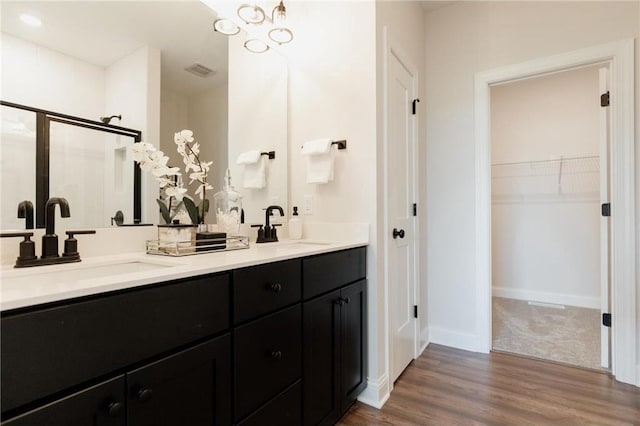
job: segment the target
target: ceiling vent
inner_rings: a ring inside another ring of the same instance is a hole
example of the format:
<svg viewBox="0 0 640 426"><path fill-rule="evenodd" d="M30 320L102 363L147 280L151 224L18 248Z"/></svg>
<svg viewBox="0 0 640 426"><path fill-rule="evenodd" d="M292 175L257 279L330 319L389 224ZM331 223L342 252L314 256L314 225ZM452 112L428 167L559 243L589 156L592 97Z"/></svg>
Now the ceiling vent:
<svg viewBox="0 0 640 426"><path fill-rule="evenodd" d="M216 72L216 71L201 64L197 63L196 63L186 68L185 69L185 70L199 77L205 78L208 77L213 76Z"/></svg>

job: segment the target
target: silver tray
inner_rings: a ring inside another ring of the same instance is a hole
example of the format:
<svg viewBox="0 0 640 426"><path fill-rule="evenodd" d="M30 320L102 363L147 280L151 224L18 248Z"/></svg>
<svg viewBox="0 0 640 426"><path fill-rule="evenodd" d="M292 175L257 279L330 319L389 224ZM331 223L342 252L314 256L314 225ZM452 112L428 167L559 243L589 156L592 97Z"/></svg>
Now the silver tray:
<svg viewBox="0 0 640 426"><path fill-rule="evenodd" d="M183 256L216 253L214 252L236 250L249 248L249 238L244 236L231 236L225 238L203 239L199 239L195 241L177 241L147 240L146 245L146 253L154 255L175 256Z"/></svg>

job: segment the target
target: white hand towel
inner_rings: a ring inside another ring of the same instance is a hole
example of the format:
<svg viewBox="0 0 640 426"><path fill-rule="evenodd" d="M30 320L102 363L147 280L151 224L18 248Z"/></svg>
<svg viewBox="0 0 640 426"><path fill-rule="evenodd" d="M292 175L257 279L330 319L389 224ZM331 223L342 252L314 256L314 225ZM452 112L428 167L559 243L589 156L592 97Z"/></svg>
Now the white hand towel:
<svg viewBox="0 0 640 426"><path fill-rule="evenodd" d="M303 144L302 152L307 158L307 183L316 184L324 184L333 180L334 168L334 161L333 152L331 149L331 139L317 139L319 140L310 141Z"/></svg>
<svg viewBox="0 0 640 426"><path fill-rule="evenodd" d="M305 155L326 154L330 152L332 140L328 138L322 138L304 143L302 147L302 154Z"/></svg>
<svg viewBox="0 0 640 426"><path fill-rule="evenodd" d="M259 156L258 161L252 164L246 163L244 166L243 184L244 188L261 189L266 186L266 168L264 158L265 157Z"/></svg>
<svg viewBox="0 0 640 426"><path fill-rule="evenodd" d="M257 163L261 156L261 152L258 150L251 150L253 151L248 151L240 154L237 158L237 164L240 165L253 164Z"/></svg>

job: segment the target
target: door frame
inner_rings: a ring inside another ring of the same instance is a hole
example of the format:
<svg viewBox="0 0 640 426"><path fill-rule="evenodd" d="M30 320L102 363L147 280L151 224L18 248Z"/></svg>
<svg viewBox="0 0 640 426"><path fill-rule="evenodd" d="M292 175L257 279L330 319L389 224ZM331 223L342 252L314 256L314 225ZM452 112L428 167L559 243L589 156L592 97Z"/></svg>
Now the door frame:
<svg viewBox="0 0 640 426"><path fill-rule="evenodd" d="M612 373L618 381L640 385L640 372L636 371L636 280L635 167L634 60L634 39L628 39L476 73L475 78L475 115L476 194L475 208L476 244L475 248L476 270L477 329L479 350L488 353L491 349L491 298L492 294L491 259L491 216L490 85L500 84L581 67L607 63L611 73L611 141L610 162L611 189L610 200L612 205L611 228L611 282L612 344L611 355Z"/></svg>
<svg viewBox="0 0 640 426"><path fill-rule="evenodd" d="M391 55L395 55L413 77L413 85L412 90L414 97L418 99L419 77L417 68L408 60L409 56L405 54L400 46L389 33L388 26L383 26L383 122L382 126L383 152L383 226L384 270L384 284L385 316L385 369L389 382L389 390L393 389L393 383L391 379L391 373L393 350L392 327L390 304L389 258L388 254L392 241L389 230L388 203L389 179L388 151L390 142L388 136L389 125L388 120L389 113L388 109L389 105L388 93L389 61ZM419 295L418 273L419 245L418 241L419 229L417 217L413 215L413 231L414 235L412 239L413 249L413 304L418 305ZM411 124L413 137L411 149L413 161L413 196L414 202L418 204L418 187L417 183L418 159L418 113ZM420 328L418 318L413 318L414 326L413 359L418 358L420 347Z"/></svg>

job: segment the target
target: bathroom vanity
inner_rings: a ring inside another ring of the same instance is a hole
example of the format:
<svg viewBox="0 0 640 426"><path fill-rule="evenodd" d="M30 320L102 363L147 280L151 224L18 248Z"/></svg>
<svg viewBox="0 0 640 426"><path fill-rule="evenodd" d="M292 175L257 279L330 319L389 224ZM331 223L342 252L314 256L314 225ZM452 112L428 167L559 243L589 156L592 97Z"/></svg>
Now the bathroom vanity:
<svg viewBox="0 0 640 426"><path fill-rule="evenodd" d="M1 385L2 425L50 425L54 424L97 425L301 425L334 424L346 411L366 385L366 249L363 244L293 245L281 244L266 248L192 256L186 263L147 272L134 272L115 278L99 278L85 281L94 284L20 298L9 292L9 301L4 298L1 322ZM50 285L64 287L53 280Z"/></svg>

